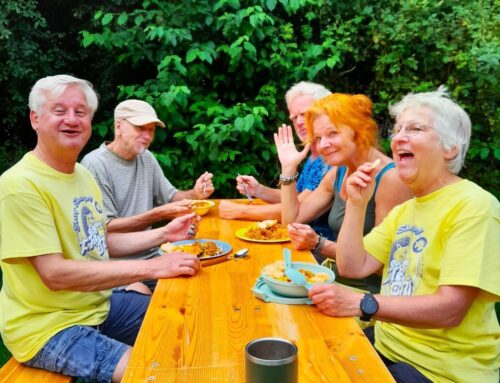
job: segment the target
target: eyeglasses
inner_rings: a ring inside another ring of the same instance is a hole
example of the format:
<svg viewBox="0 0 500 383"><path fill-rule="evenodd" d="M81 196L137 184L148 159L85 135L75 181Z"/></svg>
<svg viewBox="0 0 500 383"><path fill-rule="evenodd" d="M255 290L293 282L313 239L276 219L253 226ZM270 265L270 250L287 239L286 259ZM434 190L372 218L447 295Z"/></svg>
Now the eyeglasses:
<svg viewBox="0 0 500 383"><path fill-rule="evenodd" d="M420 133L421 131L425 131L430 129L434 129L432 126L414 121L408 121L403 124L395 124L393 129L389 137L392 141L396 135L402 132L408 137L414 137Z"/></svg>

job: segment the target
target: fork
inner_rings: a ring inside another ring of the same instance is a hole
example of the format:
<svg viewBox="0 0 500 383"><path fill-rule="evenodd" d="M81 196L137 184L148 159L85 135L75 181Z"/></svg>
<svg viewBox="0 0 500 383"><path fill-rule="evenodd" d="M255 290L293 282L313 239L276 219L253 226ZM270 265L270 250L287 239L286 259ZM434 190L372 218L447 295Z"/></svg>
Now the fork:
<svg viewBox="0 0 500 383"><path fill-rule="evenodd" d="M243 188L246 196L248 200L253 200L253 198L250 194L247 186L246 183L243 182ZM240 176L242 175L238 173L237 175Z"/></svg>

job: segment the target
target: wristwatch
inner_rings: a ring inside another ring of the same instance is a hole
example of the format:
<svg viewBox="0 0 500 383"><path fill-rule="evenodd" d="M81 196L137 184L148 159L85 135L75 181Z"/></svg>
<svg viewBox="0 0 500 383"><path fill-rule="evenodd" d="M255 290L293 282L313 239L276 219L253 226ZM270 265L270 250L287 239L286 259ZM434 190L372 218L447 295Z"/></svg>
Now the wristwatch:
<svg viewBox="0 0 500 383"><path fill-rule="evenodd" d="M378 303L373 294L365 294L363 298L361 299L360 303L360 307L362 314L359 319L367 322L371 320L372 316L377 312L379 307Z"/></svg>

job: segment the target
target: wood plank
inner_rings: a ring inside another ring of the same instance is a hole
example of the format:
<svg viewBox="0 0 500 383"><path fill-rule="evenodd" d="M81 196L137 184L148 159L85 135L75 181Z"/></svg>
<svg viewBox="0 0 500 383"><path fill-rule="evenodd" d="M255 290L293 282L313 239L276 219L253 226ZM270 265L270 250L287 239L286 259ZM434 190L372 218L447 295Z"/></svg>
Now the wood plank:
<svg viewBox="0 0 500 383"><path fill-rule="evenodd" d="M336 318L323 315L313 306L266 303L254 297L251 289L264 266L282 258L282 249L287 247L293 250L292 260L314 262L310 252L294 251L290 243L263 244L243 241L235 237L234 232L241 227L249 226L249 222L218 219L215 207L203 218L198 238L222 240L232 244L234 252L244 247L250 249L247 258L234 259L204 268L196 276L168 279L159 281L125 373L124 382L158 381L163 382L244 382L244 348L249 341L261 337L278 337L288 339L297 345L299 350L299 382L304 383L329 382L395 382L353 318Z"/></svg>
<svg viewBox="0 0 500 383"><path fill-rule="evenodd" d="M69 383L73 381L72 377L67 376L40 369L28 367L18 362L12 357L0 370L0 383Z"/></svg>

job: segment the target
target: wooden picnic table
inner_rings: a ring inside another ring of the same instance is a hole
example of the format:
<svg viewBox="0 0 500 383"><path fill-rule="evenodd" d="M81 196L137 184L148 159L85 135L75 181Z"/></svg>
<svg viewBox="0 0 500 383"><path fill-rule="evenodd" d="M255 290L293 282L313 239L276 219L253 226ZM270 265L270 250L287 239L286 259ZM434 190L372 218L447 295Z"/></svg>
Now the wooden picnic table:
<svg viewBox="0 0 500 383"><path fill-rule="evenodd" d="M314 305L288 305L265 302L253 296L251 289L264 266L282 258L282 248L287 247L293 250L292 260L297 261L315 262L310 252L294 250L289 242L268 244L243 241L235 236L235 230L248 226L251 222L219 219L217 205L202 220L197 238L221 240L230 244L234 250L229 254L242 248L249 248L249 254L243 259L232 259L205 267L193 277L184 277L160 280L154 293L125 374L123 382L176 382L183 383L224 382L245 382L245 345L253 339L263 337L277 337L290 340L298 346L299 383L337 382L395 382L363 333L354 318L334 318L320 313Z"/></svg>

